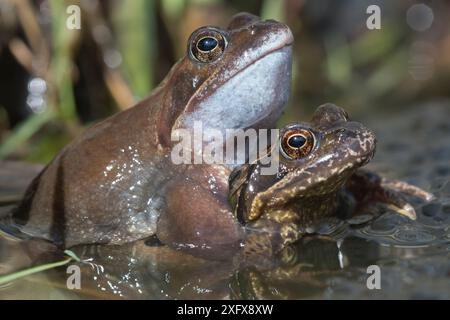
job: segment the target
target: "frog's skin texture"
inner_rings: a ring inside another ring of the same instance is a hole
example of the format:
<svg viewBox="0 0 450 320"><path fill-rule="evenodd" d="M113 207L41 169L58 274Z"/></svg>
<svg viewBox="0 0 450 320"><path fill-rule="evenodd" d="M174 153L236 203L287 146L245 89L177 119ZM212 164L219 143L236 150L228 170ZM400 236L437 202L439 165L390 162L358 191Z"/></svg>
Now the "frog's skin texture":
<svg viewBox="0 0 450 320"><path fill-rule="evenodd" d="M207 239L206 243L235 243L241 238L241 231L231 212L216 212L214 203L227 199L229 168L201 166L195 168L187 166L175 166L169 157L172 147L171 134L176 128L190 129L195 121L201 121L204 128L226 129L237 128L272 128L282 112L290 93L292 33L286 25L271 20L262 22L258 17L243 13L234 17L227 29L205 27L195 31L189 41L187 54L174 66L165 79L147 98L128 110L117 114L95 125L62 150L31 184L23 202L13 213L8 222L25 234L50 240L60 247L69 247L80 244L95 243L121 244L157 234L169 239L181 229L182 244L198 246L198 237ZM198 61L191 52L192 41L206 34L210 34L211 30L223 36L223 53L211 61ZM180 206L185 208L173 226L166 226L164 217ZM188 188L197 189L205 187L207 195L190 195ZM176 186L181 180L188 185Z"/></svg>

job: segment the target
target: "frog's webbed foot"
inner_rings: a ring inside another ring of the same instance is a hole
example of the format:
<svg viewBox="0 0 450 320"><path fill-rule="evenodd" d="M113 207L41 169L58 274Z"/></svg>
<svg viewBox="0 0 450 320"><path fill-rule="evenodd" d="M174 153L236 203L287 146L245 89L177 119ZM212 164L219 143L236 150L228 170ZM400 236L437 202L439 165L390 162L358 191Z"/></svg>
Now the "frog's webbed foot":
<svg viewBox="0 0 450 320"><path fill-rule="evenodd" d="M387 210L391 210L396 213L414 220L416 219L416 213L414 207L406 200L405 195L409 195L427 201L433 200L434 196L426 191L402 181L385 179L372 172L364 170L358 170L350 179L346 186L354 197L357 203L354 214L356 217L362 212L368 213L373 216L378 216Z"/></svg>

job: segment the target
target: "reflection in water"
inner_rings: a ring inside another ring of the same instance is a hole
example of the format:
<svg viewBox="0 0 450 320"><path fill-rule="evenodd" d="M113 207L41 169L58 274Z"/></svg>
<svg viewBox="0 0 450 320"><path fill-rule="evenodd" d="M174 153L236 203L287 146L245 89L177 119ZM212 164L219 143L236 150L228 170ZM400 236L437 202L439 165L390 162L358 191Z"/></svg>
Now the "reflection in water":
<svg viewBox="0 0 450 320"><path fill-rule="evenodd" d="M202 260L168 248L155 241L142 241L124 246L86 246L73 249L85 262L81 264L81 291L71 291L66 288L67 273L65 267L38 274L0 287L0 299L11 298L65 298L202 299L278 299L323 298L327 299L390 298L450 298L450 141L449 108L419 108L407 115L380 122L375 119L369 126L377 130L377 122L384 126L377 133L379 141L379 151L372 167L390 177L403 179L430 190L436 195L437 200L427 204L415 202L418 220L412 221L388 212L373 222L358 228L330 222L324 223L321 232L324 236L306 238L287 248L271 261L255 265L247 265L236 261L222 262ZM6 273L29 266L61 259L46 242L32 240L19 242L0 236L0 273ZM381 290L369 290L366 285L368 276L367 267L375 264L381 267Z"/></svg>
<svg viewBox="0 0 450 320"><path fill-rule="evenodd" d="M71 299L74 295L85 298L180 299L286 299L319 298L418 298L422 297L449 298L450 279L450 246L435 244L424 246L388 246L351 235L339 243L326 239L305 239L285 249L272 261L272 265L264 267L202 260L163 246L148 246L143 241L125 246L89 246L76 248L77 254L91 262L80 263L82 278L82 290L75 292L64 288L67 276L64 268L29 277L0 289L0 298L17 297L36 297L37 292L47 298L57 296ZM6 241L2 241L2 266L34 264L38 261L55 261L55 257L43 257L31 241L19 251L15 242L9 249L5 250ZM374 264L380 265L382 290L367 290L367 267ZM15 254L25 250L29 253L20 257ZM25 259L31 256L31 248L36 257Z"/></svg>

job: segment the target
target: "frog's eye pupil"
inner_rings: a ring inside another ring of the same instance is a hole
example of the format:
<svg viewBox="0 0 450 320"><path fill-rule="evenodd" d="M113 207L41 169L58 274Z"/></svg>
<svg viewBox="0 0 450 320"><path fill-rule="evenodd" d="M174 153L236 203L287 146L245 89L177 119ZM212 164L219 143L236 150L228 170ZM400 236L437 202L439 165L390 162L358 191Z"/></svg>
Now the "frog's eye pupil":
<svg viewBox="0 0 450 320"><path fill-rule="evenodd" d="M207 52L212 50L216 48L218 44L218 41L215 39L211 37L206 37L202 39L197 43L197 48L202 51Z"/></svg>
<svg viewBox="0 0 450 320"><path fill-rule="evenodd" d="M306 139L303 135L296 134L298 135L296 135L291 136L288 140L288 145L292 147L293 148L299 148L303 147L307 140Z"/></svg>
<svg viewBox="0 0 450 320"><path fill-rule="evenodd" d="M282 135L281 140L281 149L282 153L286 158L291 159L298 159L306 156L310 154L314 148L315 144L315 137L311 130L305 128L295 127L290 128Z"/></svg>

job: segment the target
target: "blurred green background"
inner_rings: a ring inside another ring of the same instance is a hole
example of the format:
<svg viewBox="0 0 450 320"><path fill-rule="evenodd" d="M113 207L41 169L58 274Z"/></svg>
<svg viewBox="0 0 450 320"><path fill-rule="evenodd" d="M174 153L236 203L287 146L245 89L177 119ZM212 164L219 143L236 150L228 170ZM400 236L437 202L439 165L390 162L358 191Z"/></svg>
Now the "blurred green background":
<svg viewBox="0 0 450 320"><path fill-rule="evenodd" d="M377 113L408 112L409 106L425 101L450 98L450 1L421 1L311 0L249 0L245 1L219 0L112 0L108 1L92 0L0 0L0 159L16 159L47 163L67 143L92 123L130 106L147 95L164 77L175 61L185 54L187 38L194 29L204 25L226 26L233 13L245 11L287 23L294 33L295 42L292 98L280 124L296 120L305 120L315 107L325 102L333 102L346 108L354 117L363 118ZM76 4L81 8L81 30L69 30L66 26L68 6ZM381 8L381 30L369 30L366 25L368 6L376 4Z"/></svg>

